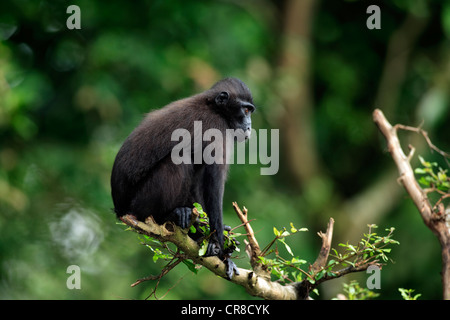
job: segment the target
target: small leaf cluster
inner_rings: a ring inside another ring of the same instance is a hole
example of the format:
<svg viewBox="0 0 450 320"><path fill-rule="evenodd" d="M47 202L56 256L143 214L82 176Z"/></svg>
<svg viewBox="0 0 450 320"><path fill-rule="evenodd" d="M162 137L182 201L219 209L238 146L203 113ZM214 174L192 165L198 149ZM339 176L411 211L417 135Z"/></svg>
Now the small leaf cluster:
<svg viewBox="0 0 450 320"><path fill-rule="evenodd" d="M167 267L173 261L177 258L180 258L179 251L176 249L171 248L171 246L164 242L162 242L154 238L144 234L140 234L139 237L141 244L145 245L148 248L153 252L153 262L157 262L159 260L168 261ZM198 270L193 262L189 259L182 259L182 263L191 271L197 275Z"/></svg>
<svg viewBox="0 0 450 320"><path fill-rule="evenodd" d="M205 254L208 247L208 240L211 234L211 232L209 224L209 220L201 205L198 203L194 203L194 206L197 211L198 215L198 217L196 223L192 224L189 232L192 234L196 234L200 233L200 237L203 239L200 244L199 255L203 255Z"/></svg>
<svg viewBox="0 0 450 320"><path fill-rule="evenodd" d="M389 259L387 255L391 252L390 245L400 243L392 238L394 228L386 229L389 233L384 236L380 236L372 230L378 227L375 225L369 225L369 231L360 241L357 245L339 243L339 247L345 248L342 253L332 247L326 265L318 269L312 268L312 264L294 255L290 247L285 241L286 237L290 236L300 231L306 231L306 228L297 229L291 224L291 233L285 227L281 230L274 229L275 239L263 250L260 259L261 263L267 266L273 276L282 282L299 282L305 279L314 284L330 279L339 277L347 273L360 271L372 264L376 263L381 260L387 262ZM279 253L277 244L281 243L292 257L288 259L283 258ZM266 256L272 253L276 254L273 259ZM300 267L304 265L310 265L306 270ZM275 245L271 250L270 248Z"/></svg>
<svg viewBox="0 0 450 320"><path fill-rule="evenodd" d="M422 175L418 180L419 183L425 187L430 188L434 188L438 191L446 193L450 192L450 176L447 175L447 171L438 166L438 163L434 162L425 161L420 155L419 159L423 167L416 168L414 173Z"/></svg>
<svg viewBox="0 0 450 320"><path fill-rule="evenodd" d="M160 241L154 238L144 234L139 234L138 238L142 242L140 243L150 249L153 253L153 262L156 262L155 263L159 260L169 261L171 260L175 257L176 251L172 250L167 244Z"/></svg>
<svg viewBox="0 0 450 320"><path fill-rule="evenodd" d="M418 298L422 295L420 294L412 295L415 290L411 289L408 289L400 288L398 289L401 295L404 300L418 300Z"/></svg>
<svg viewBox="0 0 450 320"><path fill-rule="evenodd" d="M194 203L194 206L197 211L198 216L194 224L190 225L189 233L193 238L198 239L200 248L199 251L199 256L204 255L208 247L209 239L211 235L211 230L207 214L199 203ZM139 239L143 245L150 249L153 253L153 260L155 263L159 260L167 261L171 261L176 258L180 258L180 255L176 248L171 248L171 244L166 243L144 234L140 234ZM240 235L232 232L229 228L223 231L224 235L224 247L225 251L230 253L234 251L239 251L238 245L241 244L234 238ZM198 269L192 260L188 259L181 260L186 267L197 275Z"/></svg>
<svg viewBox="0 0 450 320"><path fill-rule="evenodd" d="M192 224L190 228L190 234L196 234L200 233L201 238L203 239L200 244L199 255L201 256L205 254L208 247L209 239L211 235L211 231L207 214L199 203L194 203L194 207L197 209L198 217L196 223ZM224 228L223 234L224 236L224 250L227 252L240 251L238 247L240 243L234 238L241 235L239 234L233 233L230 228Z"/></svg>
<svg viewBox="0 0 450 320"><path fill-rule="evenodd" d="M285 242L285 238L299 232L309 231L308 230L307 228L302 228L298 229L294 227L294 226L292 222L290 223L291 229L290 227L290 232L285 228L281 229L283 230L278 230L274 227L273 226L273 231L276 237L275 237L274 241L278 241L278 242L283 244L288 252L293 256L294 255L289 245ZM267 250L266 248L263 252Z"/></svg>
<svg viewBox="0 0 450 320"><path fill-rule="evenodd" d="M330 260L328 264L339 264L345 267L349 266L356 267L380 260L380 259L387 263L388 259L387 254L391 252L391 248L387 247L391 244L399 244L399 242L393 239L392 236L395 229L392 227L385 230L389 232L386 236L380 236L371 230L379 227L374 224L369 224L369 232L362 238L357 246L346 243L346 244L341 243L338 245L345 248L344 253L338 253L337 249L332 249L333 254L329 254L336 260Z"/></svg>
<svg viewBox="0 0 450 320"><path fill-rule="evenodd" d="M341 243L337 245L344 248L344 252L338 252L336 249L332 248L329 256L331 258L328 262L326 267L312 274L313 281L309 277L310 282L322 280L325 277L329 278L339 277L347 273L365 270L369 265L377 263L381 260L385 262L389 260L387 254L391 252L391 248L389 246L393 244L399 244L399 242L393 239L392 236L395 229L392 227L385 230L389 233L385 236L380 236L371 230L378 228L378 226L374 224L368 225L369 231L360 241L357 246L347 243L345 244Z"/></svg>
<svg viewBox="0 0 450 320"><path fill-rule="evenodd" d="M358 282L359 281L353 280L349 283L344 283L343 286L344 295L344 299L351 300L368 300L376 298L380 295L379 294L367 288L361 287Z"/></svg>
<svg viewBox="0 0 450 320"><path fill-rule="evenodd" d="M266 266L269 271L281 282L298 282L302 280L302 273L306 273L300 267L308 262L295 256L290 246L286 242L286 237L288 237L299 232L309 231L305 228L297 229L291 222L289 232L284 226L282 230L278 230L275 226L273 230L275 237L262 251L261 255L259 258L261 263ZM278 244L282 244L283 246L291 256L288 260L279 255ZM276 256L273 258L268 258L267 256L273 253Z"/></svg>
<svg viewBox="0 0 450 320"><path fill-rule="evenodd" d="M199 231L205 236L209 236L210 232L209 224L209 220L207 216L206 212L204 212L202 206L198 203L193 203L194 206L197 211L198 215L197 222L198 222L198 226L192 224L190 228L190 232L193 234L197 233L197 231Z"/></svg>

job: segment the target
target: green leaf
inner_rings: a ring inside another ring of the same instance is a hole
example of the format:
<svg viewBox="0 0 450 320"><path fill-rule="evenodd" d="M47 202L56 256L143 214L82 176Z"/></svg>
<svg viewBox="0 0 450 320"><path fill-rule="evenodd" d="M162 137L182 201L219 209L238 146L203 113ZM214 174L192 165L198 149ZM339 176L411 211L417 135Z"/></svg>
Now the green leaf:
<svg viewBox="0 0 450 320"><path fill-rule="evenodd" d="M431 167L431 163L426 161L420 156L418 156L419 159L421 163L424 167L429 168Z"/></svg>
<svg viewBox="0 0 450 320"><path fill-rule="evenodd" d="M422 177L417 181L421 184L426 187L429 187L430 186L430 182L429 179L426 179L430 177Z"/></svg>
<svg viewBox="0 0 450 320"><path fill-rule="evenodd" d="M201 205L199 203L195 203L193 204L194 206L197 210L200 215L203 213L203 209Z"/></svg>
<svg viewBox="0 0 450 320"><path fill-rule="evenodd" d="M285 230L281 233L281 237L286 237L290 235L290 233L286 230Z"/></svg>
<svg viewBox="0 0 450 320"><path fill-rule="evenodd" d="M150 248L154 253L153 258L153 262L155 262L155 263L160 259L169 259L170 257L170 255L168 254L164 254L161 250L156 248L151 248L150 246Z"/></svg>
<svg viewBox="0 0 450 320"><path fill-rule="evenodd" d="M410 289L398 288L400 289L398 289L401 295L404 300L417 300L421 295L422 294L417 294L414 296L412 296L412 293L416 290Z"/></svg>
<svg viewBox="0 0 450 320"><path fill-rule="evenodd" d="M281 233L280 231L275 228L277 227L273 227L273 231L274 235L278 237Z"/></svg>
<svg viewBox="0 0 450 320"><path fill-rule="evenodd" d="M290 224L291 228L291 232L294 233L298 232L297 231L297 230L294 226L292 222Z"/></svg>
<svg viewBox="0 0 450 320"><path fill-rule="evenodd" d="M294 227L294 226L292 222L290 224L291 228L291 232L294 233L308 231L308 229L306 228L302 228L298 229Z"/></svg>
<svg viewBox="0 0 450 320"><path fill-rule="evenodd" d="M286 249L289 253L290 254L292 255L290 256L294 256L294 255L290 247L287 243L286 244L284 239L279 239L279 243L280 242L284 244Z"/></svg>
<svg viewBox="0 0 450 320"><path fill-rule="evenodd" d="M182 262L187 266L189 270L196 274L198 273L198 271L195 267L195 264L190 260L183 260Z"/></svg>
<svg viewBox="0 0 450 320"><path fill-rule="evenodd" d="M291 264L306 264L307 262L306 260L300 259L297 257L293 257L291 260Z"/></svg>
<svg viewBox="0 0 450 320"><path fill-rule="evenodd" d="M199 252L199 256L203 256L205 254L208 247L208 243L210 243L206 240L204 240L201 247L200 246Z"/></svg>
<svg viewBox="0 0 450 320"><path fill-rule="evenodd" d="M426 174L427 172L425 169L421 168L417 168L413 171L417 174Z"/></svg>
<svg viewBox="0 0 450 320"><path fill-rule="evenodd" d="M326 270L322 270L320 271L316 274L315 279L316 281L321 279L322 278L326 275Z"/></svg>

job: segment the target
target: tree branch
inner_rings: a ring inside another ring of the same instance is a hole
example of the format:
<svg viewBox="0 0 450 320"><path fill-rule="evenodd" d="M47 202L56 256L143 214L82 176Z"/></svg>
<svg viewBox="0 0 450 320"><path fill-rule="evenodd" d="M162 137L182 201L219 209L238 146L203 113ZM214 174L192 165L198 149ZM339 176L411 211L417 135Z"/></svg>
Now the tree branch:
<svg viewBox="0 0 450 320"><path fill-rule="evenodd" d="M184 259L190 259L196 264L204 266L212 272L219 276L245 288L248 294L270 300L300 300L309 299L309 293L322 282L340 277L348 273L366 270L368 266L375 262L364 261L358 265L333 272L333 275L323 275L324 270L328 267L327 262L331 247L333 232L334 221L331 217L325 233L319 232L318 234L322 239L322 247L315 262L310 268L310 272L302 271L309 278L299 282L282 284L277 281L271 281L271 274L266 264L262 263L260 257L264 256L254 235L253 230L249 223L247 215L247 209L241 210L234 201L233 206L247 232L249 256L251 261L252 270L238 268L239 274L229 279L226 274L226 265L221 259L215 256L211 257L204 257L199 255L199 245L188 234L188 230L184 230L169 222L159 226L150 216L145 222L137 221L133 215L127 215L120 217L122 221L138 232L152 237L162 242L173 242L178 249L174 259L163 271L160 276L152 276L136 281L134 285L150 279L158 280L180 262Z"/></svg>
<svg viewBox="0 0 450 320"><path fill-rule="evenodd" d="M259 257L262 256L261 250L257 241L254 235L254 231L249 223L247 215L248 211L244 206L243 210L240 209L236 202L233 202L233 207L235 211L242 223L247 232L248 244L246 251L248 252L252 268L257 274L265 277L270 279L270 274L265 266L260 263Z"/></svg>
<svg viewBox="0 0 450 320"><path fill-rule="evenodd" d="M335 219L331 218L328 224L326 233L324 235L322 232L318 232L319 237L323 238L322 239L322 246L319 255L316 260L312 266L312 270L316 272L325 267L328 259L329 253L331 248L331 244L333 235L334 220Z"/></svg>
<svg viewBox="0 0 450 320"><path fill-rule="evenodd" d="M410 164L409 159L404 153L397 135L397 131L396 127L392 127L385 117L381 110L376 109L373 114L374 121L387 141L389 151L393 159L397 166L400 176L399 180L406 190L419 210L426 225L430 227L432 218L432 207L425 193L420 187L417 182L414 175L413 170Z"/></svg>
<svg viewBox="0 0 450 320"><path fill-rule="evenodd" d="M225 263L217 257L202 257L198 255L199 247L197 243L187 235L187 232L169 222L162 225L158 225L152 218L148 218L145 223L137 220L132 215L125 215L120 219L126 224L132 227L138 232L154 237L161 241L168 241L173 243L188 257L195 263L203 266L222 278L227 279ZM239 268L239 275L234 275L230 281L245 288L248 293L255 296L270 300L295 300L299 298L297 289L295 284L283 285L279 283L270 281L267 277L259 275L252 270Z"/></svg>
<svg viewBox="0 0 450 320"><path fill-rule="evenodd" d="M393 127L395 127L395 129L400 129L415 132L422 135L426 141L429 147L441 155L445 158L450 158L450 154L445 152L441 150L432 143L431 140L428 135L427 131L426 131L419 127L418 128L409 126L406 126L401 124L397 124Z"/></svg>
<svg viewBox="0 0 450 320"><path fill-rule="evenodd" d="M377 109L373 111L373 120L387 141L388 149L398 169L400 175L399 180L413 201L419 212L424 222L427 226L438 238L441 244L442 258L442 272L443 294L444 299L450 299L450 227L446 225L446 214L440 211L435 212L427 196L427 194L418 184L415 178L413 170L409 162L413 151L413 147L410 147L411 151L408 156L405 155L400 144L397 133L398 128L404 129L406 127L400 125L392 126L385 117L381 110ZM427 135L423 136L427 139Z"/></svg>

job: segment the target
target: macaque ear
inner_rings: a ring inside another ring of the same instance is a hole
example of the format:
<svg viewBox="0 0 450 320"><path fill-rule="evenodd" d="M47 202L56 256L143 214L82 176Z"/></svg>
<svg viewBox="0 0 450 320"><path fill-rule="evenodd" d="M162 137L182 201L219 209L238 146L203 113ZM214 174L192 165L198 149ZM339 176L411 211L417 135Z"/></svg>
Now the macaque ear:
<svg viewBox="0 0 450 320"><path fill-rule="evenodd" d="M224 91L223 91L216 96L215 101L217 105L226 105L229 99L229 93Z"/></svg>

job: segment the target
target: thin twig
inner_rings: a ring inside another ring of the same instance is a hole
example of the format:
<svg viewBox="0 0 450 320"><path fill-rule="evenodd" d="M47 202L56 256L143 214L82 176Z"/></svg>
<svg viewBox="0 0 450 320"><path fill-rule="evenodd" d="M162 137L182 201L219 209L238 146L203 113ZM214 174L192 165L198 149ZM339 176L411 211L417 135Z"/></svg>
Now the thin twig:
<svg viewBox="0 0 450 320"><path fill-rule="evenodd" d="M416 128L417 127L413 127L400 124L397 124L393 126L394 130L401 129L403 130L415 132L422 135L425 139L430 148L435 151L441 155L445 158L450 158L450 154L446 152L443 151L433 144L430 139L427 131L423 130L420 126Z"/></svg>
<svg viewBox="0 0 450 320"><path fill-rule="evenodd" d="M158 280L158 284L161 279L164 276L175 267L185 259L183 258L178 258L174 262L175 257L165 266L160 274L155 276L154 275L150 275L146 277L136 280L132 285L131 283L131 287L135 287L136 286L143 282L147 281Z"/></svg>

